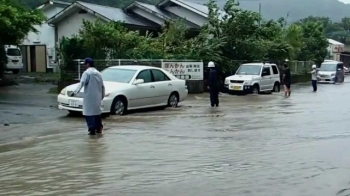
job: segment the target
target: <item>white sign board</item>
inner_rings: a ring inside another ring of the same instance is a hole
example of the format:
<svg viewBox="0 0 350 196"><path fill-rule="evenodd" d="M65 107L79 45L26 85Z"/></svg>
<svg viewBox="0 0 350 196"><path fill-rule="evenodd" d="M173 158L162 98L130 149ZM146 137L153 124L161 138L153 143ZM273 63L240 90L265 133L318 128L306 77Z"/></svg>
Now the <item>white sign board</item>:
<svg viewBox="0 0 350 196"><path fill-rule="evenodd" d="M176 77L180 79L187 80L203 80L203 76L204 70L203 62L162 62L162 68L166 70L172 74Z"/></svg>
<svg viewBox="0 0 350 196"><path fill-rule="evenodd" d="M333 45L333 53L339 53L344 52L344 46L342 45Z"/></svg>

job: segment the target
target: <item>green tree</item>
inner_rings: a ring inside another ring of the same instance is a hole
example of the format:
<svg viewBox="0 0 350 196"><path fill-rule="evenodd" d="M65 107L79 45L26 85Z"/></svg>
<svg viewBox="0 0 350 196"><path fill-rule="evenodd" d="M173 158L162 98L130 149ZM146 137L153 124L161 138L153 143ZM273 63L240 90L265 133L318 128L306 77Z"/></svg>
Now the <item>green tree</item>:
<svg viewBox="0 0 350 196"><path fill-rule="evenodd" d="M7 60L4 48L4 45L15 45L19 44L24 37L31 31L35 32L37 31L34 27L34 25L39 25L45 19L43 15L40 11L36 10L31 10L27 9L20 5L17 1L13 0L0 0L0 60L0 77L2 77Z"/></svg>
<svg viewBox="0 0 350 196"><path fill-rule="evenodd" d="M304 44L300 51L298 55L298 60L303 60L305 61L312 60L318 65L320 65L324 60L327 54L328 41L324 33L324 29L322 24L318 22L315 22L309 21L307 22L302 24L301 26L303 33L303 42Z"/></svg>
<svg viewBox="0 0 350 196"><path fill-rule="evenodd" d="M224 39L226 43L221 47L222 55L223 57L234 60L251 62L255 61L270 60L279 61L288 57L292 46L286 42L283 28L284 24L283 20L275 21L271 20L267 21L262 21L261 16L255 12L243 10L239 8L235 0L228 0L225 5L223 10L224 12L221 11L214 1L210 1L207 5L209 9L209 27L210 31L208 33L214 37ZM233 66L237 66L237 64L233 64Z"/></svg>
<svg viewBox="0 0 350 196"><path fill-rule="evenodd" d="M78 36L79 38L83 40L84 46L83 47L89 51L93 51L95 52L90 54L96 58L129 59L187 59L210 60L217 60L222 59L220 48L220 46L225 43L223 39L217 38L212 38L208 37L207 29L203 28L199 35L193 38L188 38L188 29L181 19L174 21L168 21L160 33L156 36L151 33L146 33L146 35L142 35L137 31L130 31L123 27L122 23L118 22L109 22L107 23L98 21L94 22L84 21L83 26Z"/></svg>
<svg viewBox="0 0 350 196"><path fill-rule="evenodd" d="M261 18L259 14L254 12L239 9L238 4L233 0L227 1L222 12L213 0L210 0L207 4L209 11L209 17L208 15L209 23L207 27L208 31L208 34L214 38L225 40L225 44L222 45L221 50L223 56L229 59L242 60L254 61L262 58L264 54L263 53L264 47L261 42L262 37L259 33L260 29L259 24ZM224 68L232 66L226 62L218 62Z"/></svg>
<svg viewBox="0 0 350 196"><path fill-rule="evenodd" d="M294 60L297 56L303 46L303 31L300 25L295 24L291 24L291 25L285 28L283 34L283 38L289 45L290 46L289 49L288 59Z"/></svg>

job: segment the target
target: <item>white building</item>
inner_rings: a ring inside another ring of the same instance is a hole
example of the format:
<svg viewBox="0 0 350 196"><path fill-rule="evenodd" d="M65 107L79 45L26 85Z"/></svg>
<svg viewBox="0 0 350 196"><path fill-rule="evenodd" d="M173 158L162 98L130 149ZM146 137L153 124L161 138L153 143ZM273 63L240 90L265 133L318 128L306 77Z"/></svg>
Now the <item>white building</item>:
<svg viewBox="0 0 350 196"><path fill-rule="evenodd" d="M340 55L343 51L344 53L344 46L346 46L342 43L332 39L327 39L329 44L328 48L327 48L329 55L330 59L333 60L340 61Z"/></svg>
<svg viewBox="0 0 350 196"><path fill-rule="evenodd" d="M48 19L48 24L56 27L55 35L56 39L56 43L63 37L70 37L73 35L78 34L83 24L83 20L92 21L99 19L103 21L121 21L126 28L133 30L149 30L160 31L165 21L172 19L176 19L180 18L185 20L184 21L190 30L199 30L201 26L208 22L207 18L208 16L208 9L206 6L193 3L183 0L164 0L157 5L142 3L136 1L122 9L77 1L67 7L61 12Z"/></svg>
<svg viewBox="0 0 350 196"><path fill-rule="evenodd" d="M55 43L55 28L51 26L47 23L45 21L45 23L41 25L42 26L36 25L35 27L38 31L38 33L30 32L23 41L21 45L46 45L46 50L47 58L46 65L47 63L47 68L52 68L52 66L51 66L55 61ZM53 0L51 0L46 2L37 8L38 9L42 10L47 19L51 18L52 17L57 14L70 5L70 3L59 1Z"/></svg>

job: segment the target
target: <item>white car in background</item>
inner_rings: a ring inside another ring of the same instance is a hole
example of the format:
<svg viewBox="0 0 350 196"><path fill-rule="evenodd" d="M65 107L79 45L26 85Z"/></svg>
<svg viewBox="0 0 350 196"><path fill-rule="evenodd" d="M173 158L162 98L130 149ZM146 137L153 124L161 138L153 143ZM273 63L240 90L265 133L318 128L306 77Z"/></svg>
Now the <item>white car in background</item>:
<svg viewBox="0 0 350 196"><path fill-rule="evenodd" d="M20 70L22 70L23 69L22 54L20 49L16 46L8 45L10 46L5 46L5 49L8 62L7 61L6 67L6 71L12 71L13 74L18 74Z"/></svg>
<svg viewBox="0 0 350 196"><path fill-rule="evenodd" d="M276 64L264 63L248 63L246 64L242 64L238 69L234 75L230 76L225 79L225 88L230 92L241 92L257 94L261 92L280 92L280 75L279 70Z"/></svg>
<svg viewBox="0 0 350 196"><path fill-rule="evenodd" d="M177 107L179 102L183 101L187 98L188 92L185 80L182 80L177 78L165 70L159 68L146 66L127 66L115 66L107 68L101 72L105 87L106 93L101 105L102 113L106 113L122 115L124 114L129 110L163 106ZM83 102L83 97L84 89L77 95L73 97L69 96L71 92L75 90L79 84L78 83L65 87L58 96L58 109L67 110L71 113L82 112Z"/></svg>

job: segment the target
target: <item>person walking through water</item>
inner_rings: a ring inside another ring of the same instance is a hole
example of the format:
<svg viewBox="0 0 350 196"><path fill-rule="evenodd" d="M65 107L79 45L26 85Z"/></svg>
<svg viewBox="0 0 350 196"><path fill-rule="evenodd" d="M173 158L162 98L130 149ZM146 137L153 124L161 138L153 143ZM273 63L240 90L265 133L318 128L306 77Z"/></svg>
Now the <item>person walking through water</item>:
<svg viewBox="0 0 350 196"><path fill-rule="evenodd" d="M290 97L291 93L291 74L290 69L286 61L284 64L284 70L283 79L284 87L285 97Z"/></svg>
<svg viewBox="0 0 350 196"><path fill-rule="evenodd" d="M83 114L86 120L88 128L89 135L95 135L98 133L102 133L103 128L101 114L101 101L103 100L105 93L105 89L102 77L99 71L95 69L93 59L87 57L83 63L87 68L84 72L80 80L79 84L75 90L71 95L72 97L76 95L80 92L82 88L84 88L83 103Z"/></svg>
<svg viewBox="0 0 350 196"><path fill-rule="evenodd" d="M311 74L311 80L312 78L311 82L312 81L313 92L316 92L317 90L317 69L316 65L313 65L312 67L312 71L310 72Z"/></svg>
<svg viewBox="0 0 350 196"><path fill-rule="evenodd" d="M212 61L208 63L208 68L210 69L209 73L208 86L210 94L210 98L211 106L212 107L216 106L217 108L219 105L219 99L218 95L219 95L218 81L217 70L216 70L214 62L212 62Z"/></svg>

